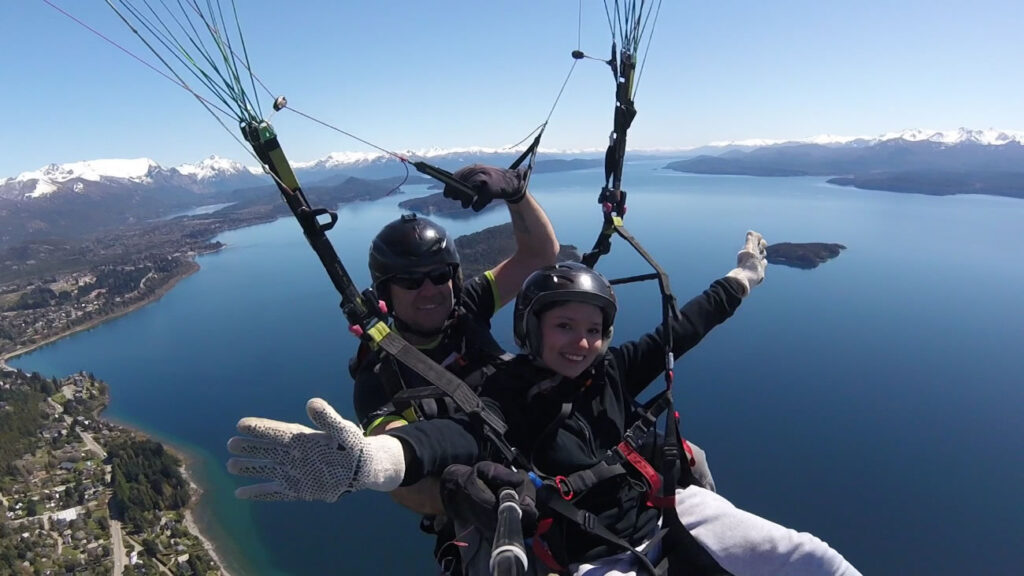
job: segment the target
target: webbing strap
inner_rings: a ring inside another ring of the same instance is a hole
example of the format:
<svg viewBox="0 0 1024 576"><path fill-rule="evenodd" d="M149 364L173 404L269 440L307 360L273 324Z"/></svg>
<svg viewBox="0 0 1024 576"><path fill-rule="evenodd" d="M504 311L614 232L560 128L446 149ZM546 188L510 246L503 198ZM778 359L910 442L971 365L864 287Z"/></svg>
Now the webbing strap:
<svg viewBox="0 0 1024 576"><path fill-rule="evenodd" d="M647 504L654 507L664 508L670 505L674 505L674 500L668 502L659 496L662 485L662 477L656 473L652 466L627 442L623 441L615 448L620 451L625 459L642 474L648 483L648 499Z"/></svg>
<svg viewBox="0 0 1024 576"><path fill-rule="evenodd" d="M434 385L403 389L393 395L392 402L416 402L425 399L445 397L446 393L440 388Z"/></svg>
<svg viewBox="0 0 1024 576"><path fill-rule="evenodd" d="M553 518L543 518L538 523L537 530L535 535L532 539L531 547L536 558L556 573L563 573L567 570L557 562L546 544L541 538L551 527L553 522Z"/></svg>
<svg viewBox="0 0 1024 576"><path fill-rule="evenodd" d="M571 493L583 493L599 483L615 477L627 474L626 468L618 463L610 463L603 461L590 468L578 471L563 477L561 481L567 484Z"/></svg>
<svg viewBox="0 0 1024 576"><path fill-rule="evenodd" d="M657 576L657 571L643 552L641 552L600 523L594 514L578 508L569 502L561 498L557 489L549 484L544 484L537 490L538 502L578 526L585 531L633 554L652 576Z"/></svg>
<svg viewBox="0 0 1024 576"><path fill-rule="evenodd" d="M467 384L433 361L419 350L391 331L387 331L382 335L378 335L374 341L384 350L448 395L456 405L468 415L488 439L513 466L529 469L528 464L518 451L503 437L507 429L506 424L485 405L480 398Z"/></svg>
<svg viewBox="0 0 1024 576"><path fill-rule="evenodd" d="M321 208L313 209L306 198L270 124L266 122L247 122L240 126L243 135L252 147L258 158L268 167L283 198L302 228L308 242L319 258L334 286L342 298L341 306L350 325L362 325L368 322L374 315L356 287L325 233L336 224L338 217L335 212ZM321 223L317 217L328 215L330 222Z"/></svg>
<svg viewBox="0 0 1024 576"><path fill-rule="evenodd" d="M485 406L480 398L469 386L433 361L420 351L390 331L377 341L380 347L448 395L460 408L472 417L476 417L498 434L504 434L508 427Z"/></svg>

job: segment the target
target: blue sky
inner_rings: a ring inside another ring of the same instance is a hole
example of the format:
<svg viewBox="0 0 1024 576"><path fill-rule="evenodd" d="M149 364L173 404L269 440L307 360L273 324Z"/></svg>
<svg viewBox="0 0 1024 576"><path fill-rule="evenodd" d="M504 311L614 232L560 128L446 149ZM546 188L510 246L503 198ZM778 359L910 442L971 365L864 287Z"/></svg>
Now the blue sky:
<svg viewBox="0 0 1024 576"><path fill-rule="evenodd" d="M1019 42L1024 2L991 0L822 2L818 1L665 0L635 99L639 114L628 136L631 148L691 147L715 141L754 138L801 138L820 134L869 135L910 128L953 129L960 127L1024 130L1024 43ZM586 53L606 58L611 38L602 2L584 0L578 41L579 1L380 0L373 2L239 0L240 17L255 71L275 93L286 95L291 106L391 150L506 145L517 142L544 119L572 62L568 53L579 45ZM38 0L0 1L0 49L6 55L0 73L5 105L5 147L0 159L0 178L49 164L100 158L147 156L168 167L214 154L247 162L245 151L184 91ZM614 88L608 68L597 61L581 61L549 125L544 145L549 148L603 148L610 130ZM369 151L364 145L289 112L271 118L292 161L307 161L340 151ZM51 0L147 60L155 60L101 0Z"/></svg>

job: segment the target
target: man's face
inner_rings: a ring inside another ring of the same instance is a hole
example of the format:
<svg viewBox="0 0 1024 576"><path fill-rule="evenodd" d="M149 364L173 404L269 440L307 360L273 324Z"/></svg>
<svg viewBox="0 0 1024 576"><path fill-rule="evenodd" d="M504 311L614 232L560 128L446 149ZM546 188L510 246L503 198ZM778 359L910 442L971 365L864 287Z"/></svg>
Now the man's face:
<svg viewBox="0 0 1024 576"><path fill-rule="evenodd" d="M394 315L415 330L427 333L440 331L453 310L454 302L452 271L450 265L426 270L417 270L393 277L389 281L390 297Z"/></svg>

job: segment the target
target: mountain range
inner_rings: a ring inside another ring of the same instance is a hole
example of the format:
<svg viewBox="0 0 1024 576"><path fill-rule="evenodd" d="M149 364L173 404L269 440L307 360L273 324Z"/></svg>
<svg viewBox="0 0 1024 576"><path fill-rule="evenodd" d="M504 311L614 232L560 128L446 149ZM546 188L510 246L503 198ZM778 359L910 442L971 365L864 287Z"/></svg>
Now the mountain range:
<svg viewBox="0 0 1024 576"><path fill-rule="evenodd" d="M868 138L824 135L797 141L754 140L723 142L685 150L630 150L628 160L663 158L668 169L701 174L730 174L760 176L831 176L836 184L895 191L931 193L985 193L1024 197L1024 132L961 129L953 131L910 130ZM277 191L261 170L213 156L196 163L166 169L151 159L99 160L50 165L0 181L0 247L35 237L71 237L160 218L199 206L274 197ZM367 180L402 177L407 169L415 177L415 169L385 154L335 153L316 161L292 164L303 187L332 188L355 178ZM518 153L500 149L425 150L409 155L449 170L471 163L509 165ZM537 173L592 168L603 164L603 150L540 152L535 169Z"/></svg>
<svg viewBox="0 0 1024 576"><path fill-rule="evenodd" d="M734 147L716 155L703 154L669 163L665 168L690 173L774 177L797 176L830 176L829 183L866 189L936 195L965 194L984 194L1024 198L1024 139L1020 133L1002 131L961 129L955 132L908 131L874 139L849 139L845 141L788 142L743 149Z"/></svg>

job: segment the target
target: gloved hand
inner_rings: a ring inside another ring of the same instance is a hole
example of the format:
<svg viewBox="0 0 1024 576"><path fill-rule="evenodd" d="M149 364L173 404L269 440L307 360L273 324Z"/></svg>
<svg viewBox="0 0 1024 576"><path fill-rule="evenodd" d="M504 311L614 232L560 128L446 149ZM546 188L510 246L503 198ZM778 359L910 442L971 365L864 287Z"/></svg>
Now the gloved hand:
<svg viewBox="0 0 1024 576"><path fill-rule="evenodd" d="M446 513L458 523L475 526L488 535L493 534L497 521L497 495L503 487L513 488L517 493L522 514L524 537L530 537L535 533L538 515L536 504L536 489L525 472L512 470L494 462L485 461L478 463L472 467L455 464L447 467L442 475L441 482L441 493Z"/></svg>
<svg viewBox="0 0 1024 576"><path fill-rule="evenodd" d="M271 482L245 486L236 490L235 496L242 499L267 500L315 500L333 502L347 493L367 488L380 491L390 491L398 487L405 473L405 461L401 441L391 436L384 435L365 437L358 426L344 419L325 400L314 398L307 402L307 414L319 431L301 425L260 418L242 418L237 425L238 432L245 435L232 437L227 444L229 452L246 458L230 458L227 464L228 471L235 475L270 479Z"/></svg>
<svg viewBox="0 0 1024 576"><path fill-rule="evenodd" d="M766 255L767 243L759 233L749 230L746 235L746 241L744 246L737 256L737 267L727 273L727 276L739 279L746 289L744 296L748 295L751 289L763 281L767 262Z"/></svg>
<svg viewBox="0 0 1024 576"><path fill-rule="evenodd" d="M525 185L523 173L517 169L506 169L478 164L474 164L460 169L452 175L464 183L476 193L476 198L465 197L458 189L452 186L446 186L443 193L445 197L460 201L464 209L469 207L478 212L490 203L492 199L503 199L512 205L520 202L525 196Z"/></svg>

